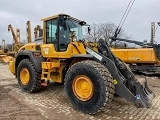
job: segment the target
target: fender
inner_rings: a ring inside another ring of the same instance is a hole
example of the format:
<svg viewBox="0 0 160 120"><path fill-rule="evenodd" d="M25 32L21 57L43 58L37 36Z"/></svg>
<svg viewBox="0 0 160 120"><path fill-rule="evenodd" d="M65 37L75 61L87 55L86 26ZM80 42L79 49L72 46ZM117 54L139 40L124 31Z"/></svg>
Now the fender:
<svg viewBox="0 0 160 120"><path fill-rule="evenodd" d="M38 51L23 50L25 51L21 50L23 51L19 51L16 57L16 58L15 62L16 60L15 64L15 68L16 70L21 60L28 58L32 61L33 64L37 71L37 72L41 72L42 71L41 66L41 62L47 61L45 59L45 57L44 59L42 55L41 57L41 51L37 50ZM37 55L35 57L35 53L39 55Z"/></svg>

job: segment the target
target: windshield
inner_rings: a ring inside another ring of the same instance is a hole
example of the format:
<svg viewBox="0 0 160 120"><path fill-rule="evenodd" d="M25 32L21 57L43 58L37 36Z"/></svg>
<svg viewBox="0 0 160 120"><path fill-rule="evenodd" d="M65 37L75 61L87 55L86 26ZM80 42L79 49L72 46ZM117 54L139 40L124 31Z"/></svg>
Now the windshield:
<svg viewBox="0 0 160 120"><path fill-rule="evenodd" d="M71 32L75 31L75 35L78 40L82 40L83 38L82 31L82 27L78 22L70 20L66 20L66 22L69 28L70 33Z"/></svg>

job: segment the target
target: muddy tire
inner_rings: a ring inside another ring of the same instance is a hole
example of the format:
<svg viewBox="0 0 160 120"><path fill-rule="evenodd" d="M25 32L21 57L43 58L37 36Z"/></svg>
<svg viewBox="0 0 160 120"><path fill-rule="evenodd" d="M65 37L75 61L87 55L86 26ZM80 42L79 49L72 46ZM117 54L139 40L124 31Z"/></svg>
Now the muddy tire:
<svg viewBox="0 0 160 120"><path fill-rule="evenodd" d="M41 87L40 73L37 72L33 64L30 59L23 59L19 64L17 70L17 75L18 83L20 87L23 91L31 93L39 91Z"/></svg>
<svg viewBox="0 0 160 120"><path fill-rule="evenodd" d="M64 84L66 93L69 100L73 107L84 113L91 114L95 114L101 111L105 106L109 105L113 98L114 94L114 88L113 79L111 75L107 69L101 64L94 61L89 60L85 60L87 61L84 61L76 63L70 67L66 74L65 79L65 83ZM87 85L88 87L88 88L86 87ZM86 93L84 92L85 90L86 92ZM75 83L76 81L76 85ZM84 95L84 99L83 97Z"/></svg>

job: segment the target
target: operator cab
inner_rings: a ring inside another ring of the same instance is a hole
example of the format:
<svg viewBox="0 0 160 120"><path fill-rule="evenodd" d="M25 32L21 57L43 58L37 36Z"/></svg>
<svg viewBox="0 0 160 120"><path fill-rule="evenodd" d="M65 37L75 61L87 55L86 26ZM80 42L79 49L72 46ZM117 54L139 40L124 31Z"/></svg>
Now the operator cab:
<svg viewBox="0 0 160 120"><path fill-rule="evenodd" d="M46 31L43 31L46 33L44 37L46 45L47 44L54 44L55 48L57 52L66 51L69 43L72 41L78 40L82 40L83 37L82 32L82 26L86 24L84 21L81 21L75 18L69 16L69 15L64 14L60 14L55 16L54 16L44 19L43 19L46 29Z"/></svg>

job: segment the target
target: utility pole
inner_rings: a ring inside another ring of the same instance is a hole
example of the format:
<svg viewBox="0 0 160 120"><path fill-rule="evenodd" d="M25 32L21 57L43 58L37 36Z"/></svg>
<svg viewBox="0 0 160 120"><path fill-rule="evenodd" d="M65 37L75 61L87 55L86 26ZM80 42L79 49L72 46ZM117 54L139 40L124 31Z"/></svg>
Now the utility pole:
<svg viewBox="0 0 160 120"><path fill-rule="evenodd" d="M151 22L151 39L150 43L153 45L154 44L155 34L155 22Z"/></svg>

